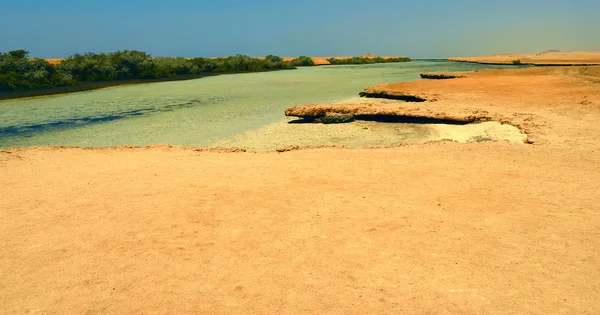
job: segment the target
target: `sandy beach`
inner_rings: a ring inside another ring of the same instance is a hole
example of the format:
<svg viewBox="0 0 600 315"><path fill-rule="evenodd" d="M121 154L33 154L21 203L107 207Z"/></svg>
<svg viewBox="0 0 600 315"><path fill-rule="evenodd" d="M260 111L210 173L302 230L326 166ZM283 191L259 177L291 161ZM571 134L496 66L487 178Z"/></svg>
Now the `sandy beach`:
<svg viewBox="0 0 600 315"><path fill-rule="evenodd" d="M157 145L145 148L125 147L87 149L62 147L17 148L0 151L1 230L0 257L0 308L5 313L52 314L65 313L103 314L108 313L215 313L472 314L596 314L600 297L600 150L600 67L547 67L510 70L489 70L465 73L465 77L448 80L423 80L366 87L366 92L420 96L425 102L319 104L297 107L293 113L309 114L317 110L337 112L385 113L400 116L497 122L519 128L527 143L505 141L461 143L446 140L386 148L293 148L289 151L255 153L232 149L203 149Z"/></svg>

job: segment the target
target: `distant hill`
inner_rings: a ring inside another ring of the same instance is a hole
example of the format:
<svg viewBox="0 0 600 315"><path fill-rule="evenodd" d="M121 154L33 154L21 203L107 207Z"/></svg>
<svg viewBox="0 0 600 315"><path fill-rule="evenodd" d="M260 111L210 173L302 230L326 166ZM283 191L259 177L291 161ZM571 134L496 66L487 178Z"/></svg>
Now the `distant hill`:
<svg viewBox="0 0 600 315"><path fill-rule="evenodd" d="M561 52L561 50L553 49L549 50L547 50L543 52L537 54L537 55L541 55L549 53L552 53Z"/></svg>
<svg viewBox="0 0 600 315"><path fill-rule="evenodd" d="M600 51L600 44L597 45L592 47L591 47L585 50L592 51Z"/></svg>
<svg viewBox="0 0 600 315"><path fill-rule="evenodd" d="M600 65L600 50L596 51L557 51L553 50L535 54L509 54L489 56L471 57L461 57L449 58L450 61L467 62L489 64L510 64L521 65L521 64L536 65Z"/></svg>

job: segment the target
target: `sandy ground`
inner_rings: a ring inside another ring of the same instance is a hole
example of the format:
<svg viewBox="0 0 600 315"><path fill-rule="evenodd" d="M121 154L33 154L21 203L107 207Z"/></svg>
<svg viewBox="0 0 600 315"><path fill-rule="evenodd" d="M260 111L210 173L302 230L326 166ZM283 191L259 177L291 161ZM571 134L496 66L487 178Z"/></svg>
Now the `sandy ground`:
<svg viewBox="0 0 600 315"><path fill-rule="evenodd" d="M506 54L490 56L474 57L458 57L448 58L452 61L461 61L494 64L512 64L514 60L518 60L523 64L545 64L549 65L562 64L571 64L576 65L581 64L596 65L600 64L600 52L576 51L569 51L565 52L557 51L550 51L548 52L533 54Z"/></svg>
<svg viewBox="0 0 600 315"><path fill-rule="evenodd" d="M465 78L445 80L422 80L381 85L366 88L366 92L382 92L391 94L415 95L428 100L422 103L406 103L392 107L386 104L385 111L410 116L421 116L462 120L472 119L497 121L517 126L528 135L528 141L539 144L578 146L584 145L597 146L598 127L597 123L600 119L600 67L542 67L538 68L507 70L487 70L467 73ZM360 108L376 112L380 110L374 106L368 107L360 106Z"/></svg>
<svg viewBox="0 0 600 315"><path fill-rule="evenodd" d="M597 314L600 297L600 124L600 69L579 67L476 72L462 79L393 84L371 88L422 94L430 101L396 107L398 113L478 115L495 120L504 119L527 130L531 145L502 142L461 143L441 142L382 149L314 149L275 153L231 153L170 147L85 149L73 148L25 148L0 152L0 309L2 313L58 314L219 313L487 314Z"/></svg>

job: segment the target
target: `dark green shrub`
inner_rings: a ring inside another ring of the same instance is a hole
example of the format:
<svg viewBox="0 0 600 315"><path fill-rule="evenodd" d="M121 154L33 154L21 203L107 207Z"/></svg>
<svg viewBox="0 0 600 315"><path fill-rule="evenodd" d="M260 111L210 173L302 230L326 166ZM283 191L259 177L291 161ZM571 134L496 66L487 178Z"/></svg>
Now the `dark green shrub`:
<svg viewBox="0 0 600 315"><path fill-rule="evenodd" d="M245 55L238 55L225 58L196 58L192 59L165 57L153 57L149 54L139 51L121 51L97 54L93 53L77 54L63 60L54 67L45 60L28 58L29 52L24 50L15 50L4 54L0 54L0 91L27 90L72 85L82 82L152 79L157 79L181 77L214 73L225 73L252 72L289 69L296 69L292 62L286 62L279 56L269 55L262 59L253 58Z"/></svg>
<svg viewBox="0 0 600 315"><path fill-rule="evenodd" d="M69 85L74 83L73 79L69 75L57 72L57 70L45 60L36 58L30 59L28 56L29 52L22 50L16 50L0 55L0 91L11 91L25 89L34 89L58 86Z"/></svg>
<svg viewBox="0 0 600 315"><path fill-rule="evenodd" d="M311 57L305 56L301 56L297 58L291 61L294 66L314 66L315 64Z"/></svg>
<svg viewBox="0 0 600 315"><path fill-rule="evenodd" d="M372 58L354 57L350 57L352 58L340 59L336 58L332 58L326 59L333 65L364 64L382 63L401 62L408 62L412 60L407 57L398 57L388 58L376 57Z"/></svg>

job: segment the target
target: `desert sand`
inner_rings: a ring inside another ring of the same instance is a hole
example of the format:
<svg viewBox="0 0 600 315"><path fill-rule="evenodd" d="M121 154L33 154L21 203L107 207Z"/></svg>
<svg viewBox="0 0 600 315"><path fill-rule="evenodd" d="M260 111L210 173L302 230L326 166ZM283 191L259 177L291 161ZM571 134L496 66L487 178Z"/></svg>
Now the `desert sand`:
<svg viewBox="0 0 600 315"><path fill-rule="evenodd" d="M596 130L596 123L600 118L597 111L600 105L600 67L545 67L537 68L506 70L489 70L472 72L462 78L447 80L422 80L381 85L365 88L367 93L412 97L425 100L425 102L384 103L378 106L371 102L364 104L315 104L292 107L286 110L286 115L302 117L308 117L328 112L349 113L361 115L391 115L411 117L421 117L462 121L496 121L513 125L520 128L522 132L528 135L528 143L574 143L595 145L597 134L589 130Z"/></svg>
<svg viewBox="0 0 600 315"><path fill-rule="evenodd" d="M580 51L549 51L536 54L504 54L491 56L473 57L457 57L449 58L450 61L472 62L486 64L512 64L514 61L519 60L521 64L534 65L600 65L600 52Z"/></svg>
<svg viewBox="0 0 600 315"><path fill-rule="evenodd" d="M597 314L600 297L600 124L600 68L587 67L478 71L453 80L424 80L371 87L366 90L394 94L422 95L426 102L406 103L388 108L390 114L439 117L443 116L496 121L520 127L530 144L501 141L464 144L446 141L379 149L323 148L261 153L163 146L89 149L52 147L11 149L0 152L0 234L0 296L2 313L58 314L215 313L474 314ZM301 109L306 112L317 106L331 109L339 105L323 104ZM368 112L369 105L354 104Z"/></svg>
<svg viewBox="0 0 600 315"><path fill-rule="evenodd" d="M52 65L56 65L63 61L65 59L63 58L48 58L50 59L45 59L46 61Z"/></svg>

